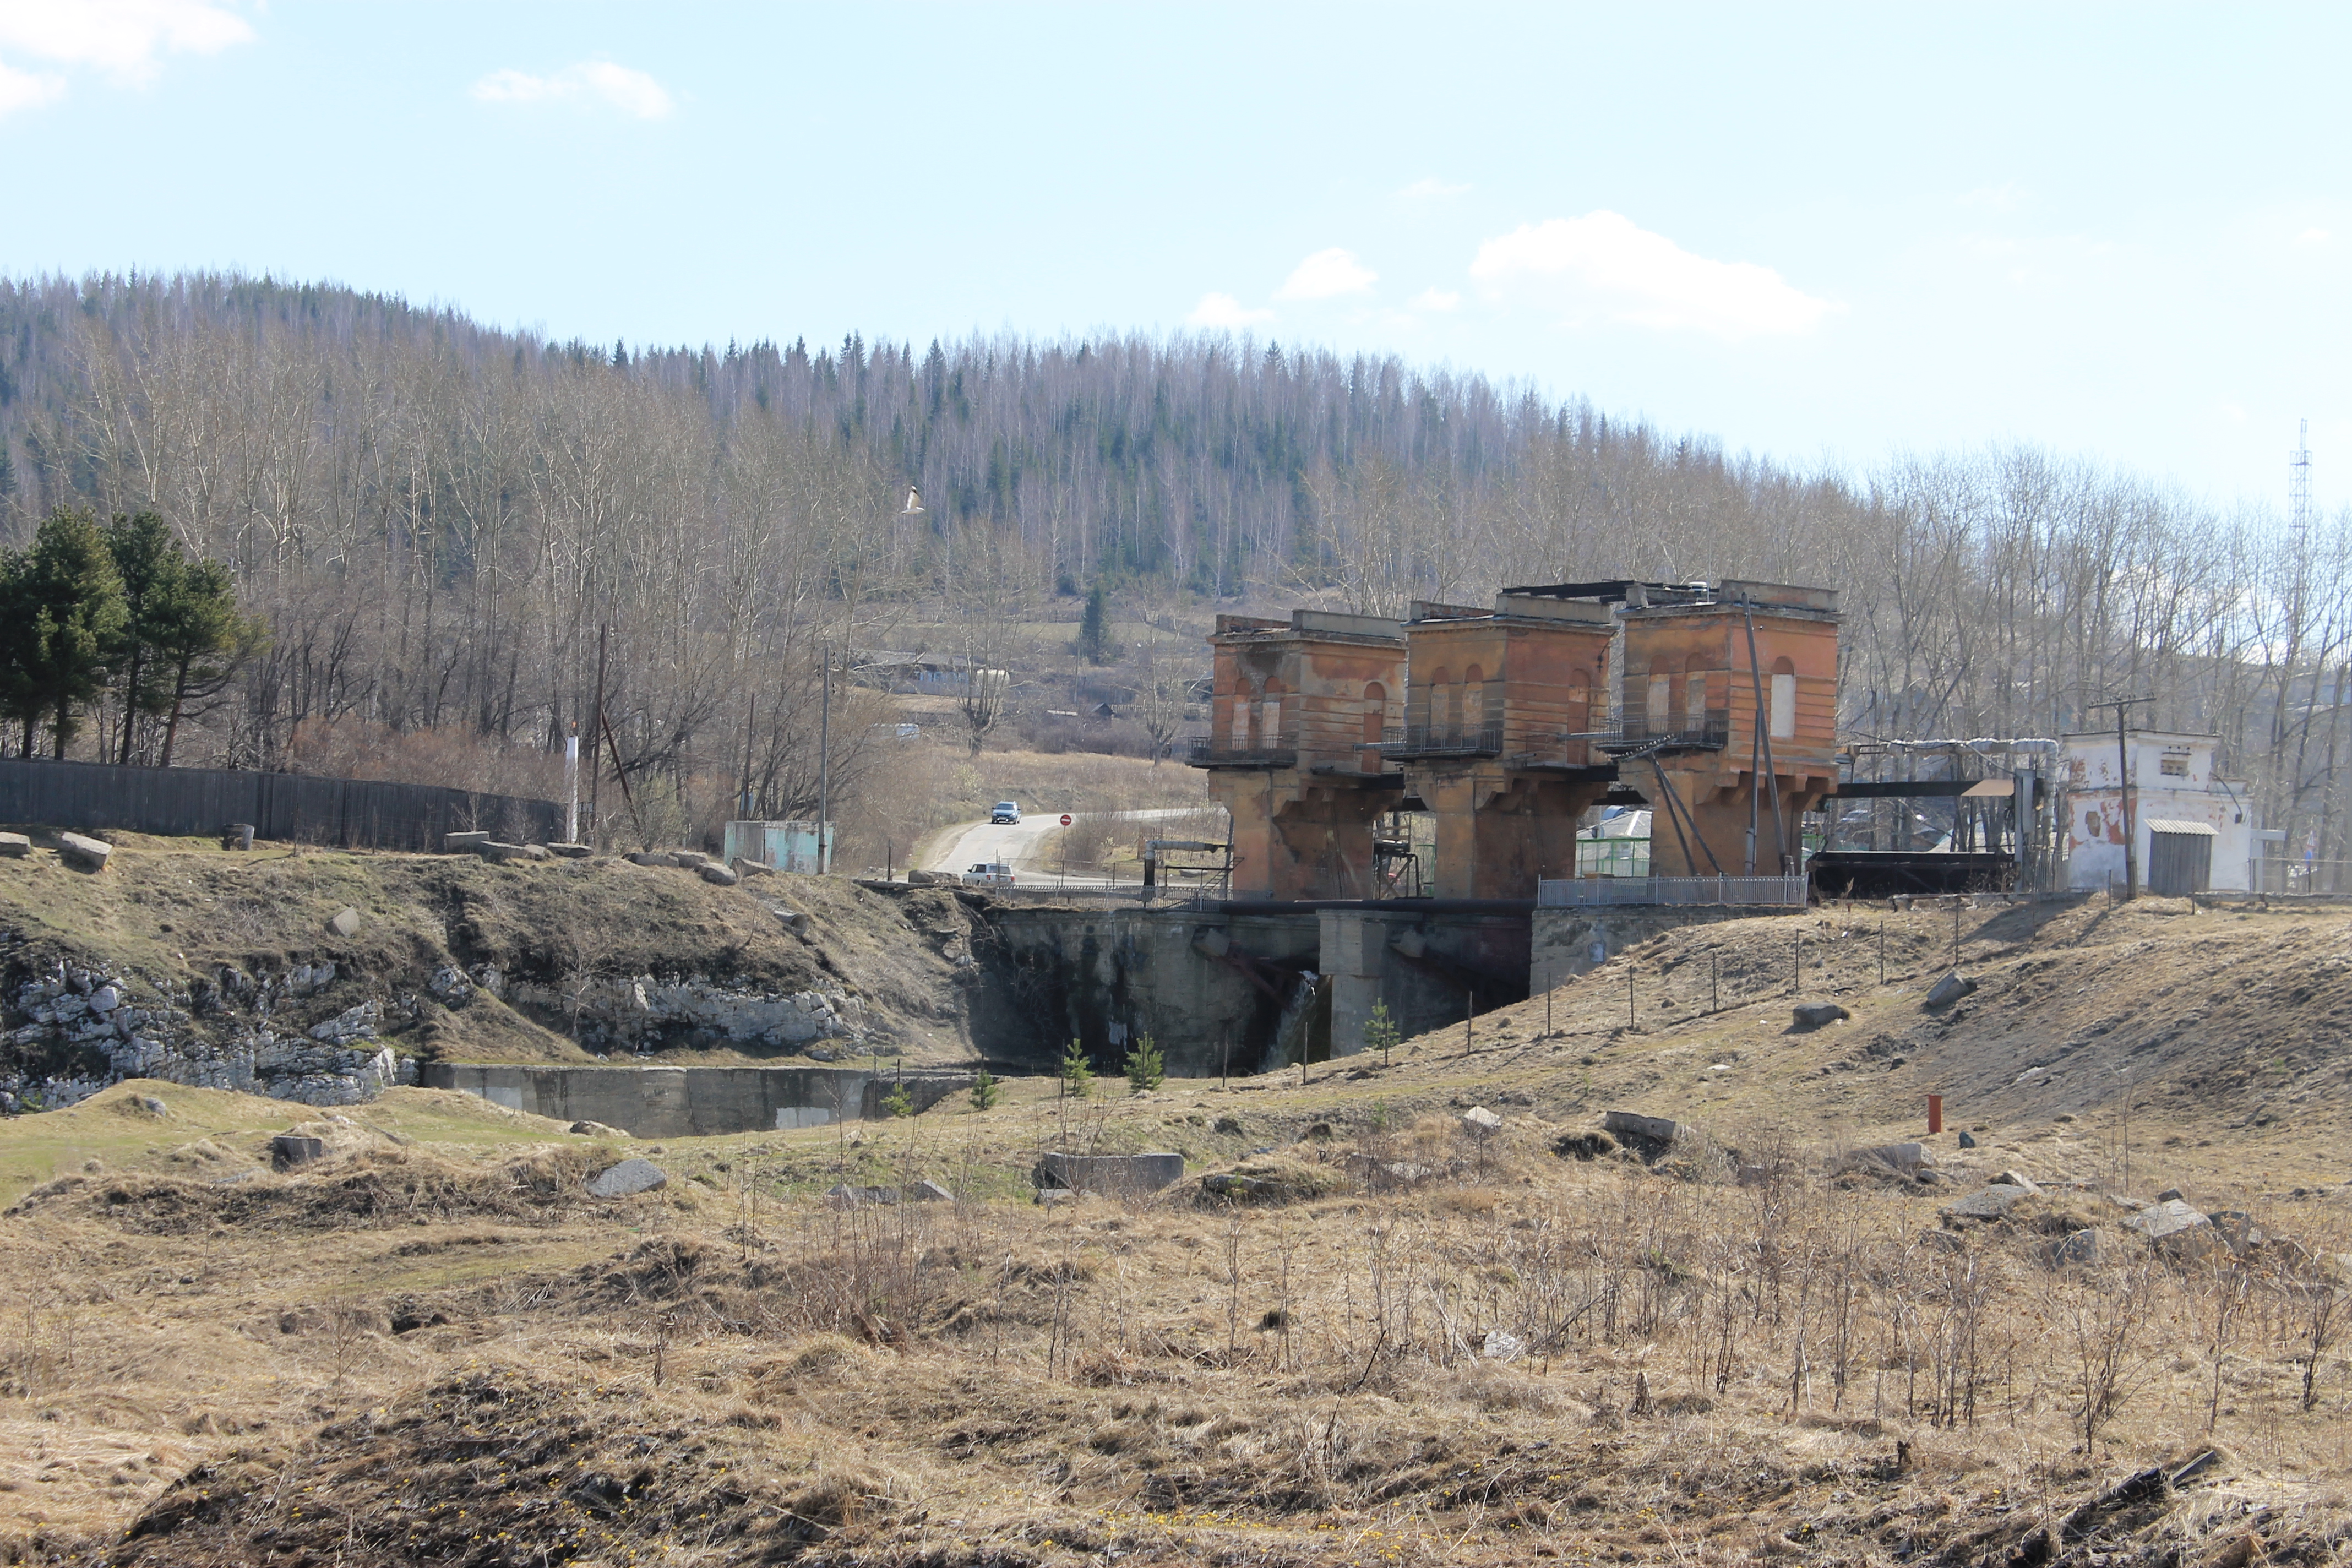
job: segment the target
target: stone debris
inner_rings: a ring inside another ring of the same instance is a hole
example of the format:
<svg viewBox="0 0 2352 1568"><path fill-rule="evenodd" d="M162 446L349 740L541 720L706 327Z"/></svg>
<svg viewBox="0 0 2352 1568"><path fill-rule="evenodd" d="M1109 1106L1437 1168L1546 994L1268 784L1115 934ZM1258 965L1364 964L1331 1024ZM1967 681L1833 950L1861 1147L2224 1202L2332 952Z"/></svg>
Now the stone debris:
<svg viewBox="0 0 2352 1568"><path fill-rule="evenodd" d="M627 1138L632 1136L624 1130L597 1121L587 1120L578 1120L570 1124L567 1130L570 1133L593 1137Z"/></svg>
<svg viewBox="0 0 2352 1568"><path fill-rule="evenodd" d="M1202 1187L1204 1195L1232 1203L1280 1204L1288 1202L1297 1195L1288 1184L1276 1180L1229 1173L1218 1173L1202 1177Z"/></svg>
<svg viewBox="0 0 2352 1568"><path fill-rule="evenodd" d="M150 1095L138 1096L134 1103L142 1112L161 1118L168 1116L169 1110L166 1102L160 1098Z"/></svg>
<svg viewBox="0 0 2352 1568"><path fill-rule="evenodd" d="M2012 1170L2005 1170L1993 1178L1993 1184L2016 1187L2030 1194L2041 1193L2040 1185L2029 1178Z"/></svg>
<svg viewBox="0 0 2352 1568"><path fill-rule="evenodd" d="M2217 1211L2210 1216L2211 1223L2233 1253L2241 1257L2262 1247L2273 1238L2256 1224L2252 1215L2245 1211Z"/></svg>
<svg viewBox="0 0 2352 1568"><path fill-rule="evenodd" d="M838 1208L852 1208L873 1205L894 1205L899 1202L899 1193L895 1187L859 1185L840 1184L828 1190L824 1195L829 1205Z"/></svg>
<svg viewBox="0 0 2352 1568"><path fill-rule="evenodd" d="M710 862L710 858L702 852L689 849L677 849L669 852L674 864L682 868L697 869Z"/></svg>
<svg viewBox="0 0 2352 1568"><path fill-rule="evenodd" d="M1488 1331L1482 1342L1480 1352L1483 1358L1507 1362L1517 1359L1526 1352L1526 1341L1519 1336L1497 1329Z"/></svg>
<svg viewBox="0 0 2352 1568"><path fill-rule="evenodd" d="M1938 980L1927 994L1925 1005L1932 1009L1948 1006L1972 994L1978 987L1976 981L1955 970Z"/></svg>
<svg viewBox="0 0 2352 1568"><path fill-rule="evenodd" d="M328 1150L325 1141L319 1137L289 1133L273 1135L270 1151L272 1169L282 1172L322 1159Z"/></svg>
<svg viewBox="0 0 2352 1568"><path fill-rule="evenodd" d="M447 853L471 853L478 850L479 847L490 840L492 836L488 830L466 830L444 834L444 850Z"/></svg>
<svg viewBox="0 0 2352 1568"><path fill-rule="evenodd" d="M531 844L524 846L524 854L527 858L535 861L547 861L552 858L551 852L546 845Z"/></svg>
<svg viewBox="0 0 2352 1568"><path fill-rule="evenodd" d="M1183 1179L1184 1156L1174 1152L1154 1152L1126 1155L1077 1155L1050 1151L1041 1156L1033 1172L1033 1181L1039 1189L1066 1188L1114 1194L1156 1192Z"/></svg>
<svg viewBox="0 0 2352 1568"><path fill-rule="evenodd" d="M1071 1189L1057 1187L1042 1187L1037 1190L1034 1202L1040 1206L1055 1206L1076 1202L1079 1194Z"/></svg>
<svg viewBox="0 0 2352 1568"><path fill-rule="evenodd" d="M907 1196L911 1202L954 1202L954 1194L938 1183L928 1179L917 1183L908 1190Z"/></svg>
<svg viewBox="0 0 2352 1568"><path fill-rule="evenodd" d="M1907 1176L1915 1176L1937 1164L1934 1153L1924 1144L1916 1141L1869 1147L1854 1151L1848 1156L1848 1163L1856 1161L1874 1161Z"/></svg>
<svg viewBox="0 0 2352 1568"><path fill-rule="evenodd" d="M2100 1261L2099 1232L2095 1228L2082 1228L2046 1242L2040 1250L2043 1261L2053 1267L2095 1267Z"/></svg>
<svg viewBox="0 0 2352 1568"><path fill-rule="evenodd" d="M1970 1132L1963 1131L1958 1133L1958 1146L1963 1150L1978 1148L1978 1142Z"/></svg>
<svg viewBox="0 0 2352 1568"><path fill-rule="evenodd" d="M551 854L556 858L571 859L586 858L593 855L593 847L584 843L561 842L545 846Z"/></svg>
<svg viewBox="0 0 2352 1568"><path fill-rule="evenodd" d="M444 1005L452 1008L463 1006L471 997L476 987L462 970L452 964L445 964L437 967L427 984L427 991Z"/></svg>
<svg viewBox="0 0 2352 1568"><path fill-rule="evenodd" d="M0 855L15 858L24 858L29 855L32 847L31 840L26 835L15 833L0 833Z"/></svg>
<svg viewBox="0 0 2352 1568"><path fill-rule="evenodd" d="M774 905L770 909L785 929L796 934L804 933L808 925L808 916L803 912L787 906Z"/></svg>
<svg viewBox="0 0 2352 1568"><path fill-rule="evenodd" d="M2219 1255L2228 1247L2206 1215L2178 1197L2160 1201L2120 1222L2127 1228L2138 1231L2161 1251L2179 1260L2192 1261Z"/></svg>
<svg viewBox="0 0 2352 1568"><path fill-rule="evenodd" d="M740 879L737 873L724 865L716 862L705 861L695 868L698 875L705 882L718 886L736 886Z"/></svg>
<svg viewBox="0 0 2352 1568"><path fill-rule="evenodd" d="M2156 1201L2160 1204L2186 1201L2184 1194L2179 1188L2168 1188L2158 1194Z"/></svg>
<svg viewBox="0 0 2352 1568"><path fill-rule="evenodd" d="M61 853L68 861L93 870L103 869L112 852L112 846L100 839L70 832L59 834Z"/></svg>
<svg viewBox="0 0 2352 1568"><path fill-rule="evenodd" d="M496 864L504 864L524 857L525 850L523 846L494 840L489 840L478 845L477 852L483 860Z"/></svg>
<svg viewBox="0 0 2352 1568"><path fill-rule="evenodd" d="M348 940L355 936L360 930L362 917L355 908L346 907L331 919L328 923L329 928L335 935Z"/></svg>
<svg viewBox="0 0 2352 1568"><path fill-rule="evenodd" d="M1843 1005L1834 1003L1822 1002L1800 1004L1791 1008L1795 1026L1808 1030L1814 1029L1832 1022L1848 1019L1853 1016Z"/></svg>
<svg viewBox="0 0 2352 1568"><path fill-rule="evenodd" d="M674 856L667 853L646 851L629 853L625 858L630 863L643 867L657 867L675 868L678 863Z"/></svg>
<svg viewBox="0 0 2352 1568"><path fill-rule="evenodd" d="M1475 1106L1462 1116L1461 1120L1466 1131L1476 1136L1486 1136L1500 1131L1504 1124L1500 1116L1482 1106Z"/></svg>
<svg viewBox="0 0 2352 1568"><path fill-rule="evenodd" d="M1994 1220L2002 1217L2012 1205L2030 1195L2025 1188L2000 1184L1997 1184L1948 1205L1939 1212L1948 1217L1965 1220Z"/></svg>
<svg viewBox="0 0 2352 1568"><path fill-rule="evenodd" d="M666 1173L650 1161L641 1158L631 1158L621 1162L592 1176L584 1185L591 1196L608 1199L636 1194L666 1186L668 1179Z"/></svg>

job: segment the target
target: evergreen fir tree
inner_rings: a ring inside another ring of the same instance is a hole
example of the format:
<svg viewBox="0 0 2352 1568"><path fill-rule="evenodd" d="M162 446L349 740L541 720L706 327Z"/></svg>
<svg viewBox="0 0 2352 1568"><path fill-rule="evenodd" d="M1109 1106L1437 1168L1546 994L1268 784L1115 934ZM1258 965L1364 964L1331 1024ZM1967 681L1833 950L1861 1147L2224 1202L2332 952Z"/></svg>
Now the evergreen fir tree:
<svg viewBox="0 0 2352 1568"><path fill-rule="evenodd" d="M1077 640L1078 652L1088 663L1099 666L1109 662L1107 596L1098 583L1088 592Z"/></svg>

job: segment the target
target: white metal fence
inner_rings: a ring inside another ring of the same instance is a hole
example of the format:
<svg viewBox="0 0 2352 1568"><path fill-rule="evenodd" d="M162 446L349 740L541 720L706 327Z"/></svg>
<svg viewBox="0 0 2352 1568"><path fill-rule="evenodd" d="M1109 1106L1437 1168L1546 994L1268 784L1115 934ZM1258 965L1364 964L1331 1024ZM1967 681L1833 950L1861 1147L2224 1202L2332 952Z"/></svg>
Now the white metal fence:
<svg viewBox="0 0 2352 1568"><path fill-rule="evenodd" d="M1800 907L1807 902L1808 879L1802 875L1792 877L1633 878L1587 878L1538 881L1538 902L1543 909L1641 905Z"/></svg>

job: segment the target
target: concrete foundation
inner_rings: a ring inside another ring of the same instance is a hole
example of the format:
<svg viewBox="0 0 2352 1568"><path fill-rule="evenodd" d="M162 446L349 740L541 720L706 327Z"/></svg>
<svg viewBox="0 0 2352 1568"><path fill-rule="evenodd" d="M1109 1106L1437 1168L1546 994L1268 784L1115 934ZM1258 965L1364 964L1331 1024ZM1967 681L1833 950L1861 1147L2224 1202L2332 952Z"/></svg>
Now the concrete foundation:
<svg viewBox="0 0 2352 1568"><path fill-rule="evenodd" d="M1671 929L1753 917L1771 911L1754 908L1669 907L1650 905L1574 909L1538 909L1532 917L1528 993L1536 995L1590 972L1627 949L1637 946Z"/></svg>
<svg viewBox="0 0 2352 1568"><path fill-rule="evenodd" d="M593 1067L561 1065L427 1063L421 1070L422 1086L473 1093L507 1108L561 1121L593 1121L646 1138L697 1136L825 1125L838 1120L873 1119L886 1114L880 1101L899 1080L889 1074L850 1068L730 1067ZM902 1079L908 1098L919 1111L974 1081L962 1075L924 1075Z"/></svg>

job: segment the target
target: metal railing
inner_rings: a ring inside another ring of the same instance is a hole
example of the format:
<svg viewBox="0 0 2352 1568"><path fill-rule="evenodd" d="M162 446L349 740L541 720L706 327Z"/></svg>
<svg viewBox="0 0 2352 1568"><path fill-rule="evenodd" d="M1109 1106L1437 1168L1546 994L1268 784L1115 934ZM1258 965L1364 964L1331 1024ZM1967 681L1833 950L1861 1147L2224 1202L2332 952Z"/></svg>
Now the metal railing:
<svg viewBox="0 0 2352 1568"><path fill-rule="evenodd" d="M1807 903L1808 879L1801 875L1793 877L1594 878L1539 880L1537 903L1543 909L1643 905L1801 908Z"/></svg>
<svg viewBox="0 0 2352 1568"><path fill-rule="evenodd" d="M1197 767L1295 767L1297 758L1296 737L1236 746L1228 740L1218 738L1195 739L1189 749L1188 764Z"/></svg>
<svg viewBox="0 0 2352 1568"><path fill-rule="evenodd" d="M1385 730L1379 750L1386 757L1449 756L1493 756L1501 753L1505 726L1499 715L1475 723L1412 723Z"/></svg>
<svg viewBox="0 0 2352 1568"><path fill-rule="evenodd" d="M1728 742L1731 718L1727 709L1707 709L1696 721L1687 714L1663 716L1654 722L1640 712L1627 712L1614 736L1599 739L1593 743L1603 751L1690 749L1723 749Z"/></svg>

